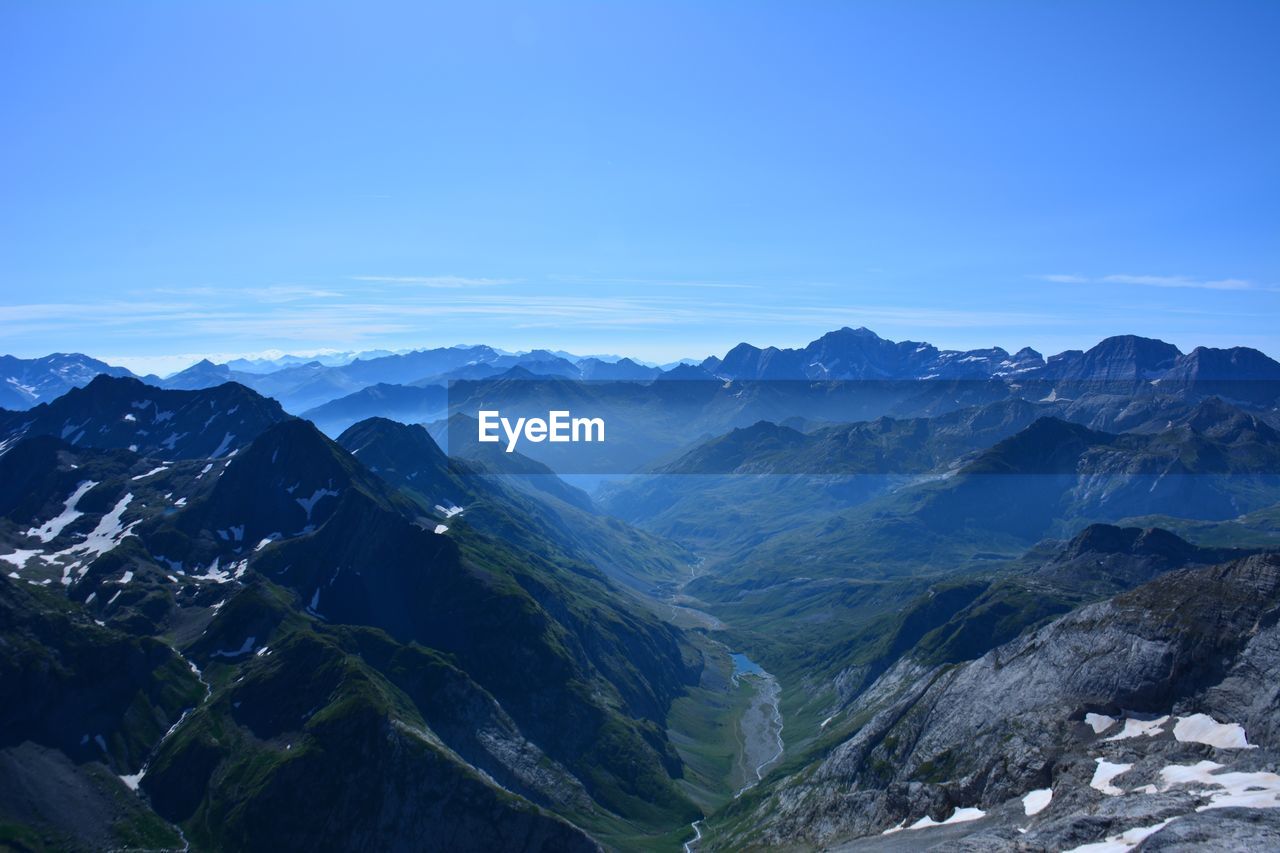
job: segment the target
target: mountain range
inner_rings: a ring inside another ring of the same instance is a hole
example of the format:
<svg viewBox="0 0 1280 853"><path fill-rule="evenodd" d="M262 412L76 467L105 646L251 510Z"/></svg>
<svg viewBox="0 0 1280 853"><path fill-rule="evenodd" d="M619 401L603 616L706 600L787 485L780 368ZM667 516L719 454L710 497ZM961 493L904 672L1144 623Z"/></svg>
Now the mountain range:
<svg viewBox="0 0 1280 853"><path fill-rule="evenodd" d="M97 719L91 705L45 721L31 741L49 749L66 748L73 764L91 754L148 796L154 812L212 846L268 846L277 838L332 844L335 834L355 845L385 821L423 821L470 836L478 847L506 838L593 848L585 836L539 811L550 803L597 828L626 820L643 828L672 813L684 822L696 809L673 785L677 758L660 725L667 705L701 666L698 650L642 608L587 560L580 538L565 538L524 516L521 497L465 468L455 469L420 427L370 423L349 436L355 455L265 399L233 384L202 391L145 390L136 380L100 378L45 407L0 457L5 539L34 545L10 555L5 588L35 585L40 613L51 591L63 588L91 633L172 638L208 688L171 737L174 715L136 733L130 717ZM331 805L354 794L347 767L366 761L367 782L406 796L393 812L375 803L344 810L344 829L318 824L306 835L285 822L298 774L334 779ZM222 425L197 423L185 413L248 407L230 393L247 394L262 418L241 424L243 443L211 448ZM89 427L117 423L141 406L175 414L162 420L180 439L140 446L133 420L124 431ZM362 454L379 461L410 455L412 489L400 489L359 461ZM493 716L492 730L448 718L456 700ZM28 818L79 832L74 820L45 803ZM627 535L604 526L577 536L596 537L597 551L622 555L609 539ZM61 656L58 663L74 681L104 665ZM120 835L113 824L96 824L73 838L77 844ZM83 415L73 431L53 429L72 408ZM90 786L78 768L61 774L69 785ZM256 788L248 811L235 805ZM48 701L38 689L20 702ZM146 735L146 746L115 747ZM453 789L456 801L426 794ZM487 813L482 833L470 823ZM518 530L505 539L483 532Z"/></svg>
<svg viewBox="0 0 1280 853"><path fill-rule="evenodd" d="M1192 350L1129 335L1045 359L1031 350L952 352L842 328L799 350L737 346L723 357L660 368L625 359L464 347L289 363L198 364L169 378L139 377L81 355L2 361L10 395L0 413L0 731L0 846L26 850L161 849L552 850L927 849L1267 849L1280 843L1280 705L1273 675L1280 666L1280 365L1254 349ZM515 411L565 404L609 419L609 441L591 451L529 442L513 453L476 441L475 409L494 400Z"/></svg>
<svg viewBox="0 0 1280 853"><path fill-rule="evenodd" d="M498 378L514 367L535 375L599 381L647 381L657 379L810 380L963 380L1145 382L1201 387L1218 394L1238 383L1269 383L1280 380L1280 363L1257 350L1241 347L1222 349L1198 347L1185 354L1166 342L1129 335L1107 338L1087 351L1071 350L1047 357L1027 347L1011 354L999 347L970 351L942 350L925 342L885 340L866 328L831 331L800 349L759 348L743 342L721 357L710 356L696 366L680 362L663 369L622 357L577 356L561 351L536 350L515 354L480 345L435 348L399 353L380 351L305 361L297 357L216 364L206 359L168 377L140 377L157 386L179 390L194 390L234 381L278 400L290 413L299 414L375 386L446 385L450 380ZM132 376L131 372L79 354L59 354L27 360L6 355L0 362L0 408L23 409L54 398L98 375Z"/></svg>

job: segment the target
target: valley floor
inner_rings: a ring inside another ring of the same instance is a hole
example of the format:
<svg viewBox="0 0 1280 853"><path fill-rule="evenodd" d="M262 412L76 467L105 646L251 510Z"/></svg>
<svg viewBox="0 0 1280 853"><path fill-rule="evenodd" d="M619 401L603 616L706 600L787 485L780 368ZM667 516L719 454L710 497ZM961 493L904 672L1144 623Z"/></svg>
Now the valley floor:
<svg viewBox="0 0 1280 853"><path fill-rule="evenodd" d="M752 788L783 756L785 749L782 734L784 724L780 708L782 690L777 678L711 634L728 628L721 620L690 605L695 603L684 597L682 584L667 598L665 611L674 625L703 629L697 632L707 664L700 685L672 705L669 734L686 766L685 790L709 814ZM686 853L692 853L705 836L701 820L691 826L692 837L682 845ZM700 563L692 569L690 581L700 576Z"/></svg>

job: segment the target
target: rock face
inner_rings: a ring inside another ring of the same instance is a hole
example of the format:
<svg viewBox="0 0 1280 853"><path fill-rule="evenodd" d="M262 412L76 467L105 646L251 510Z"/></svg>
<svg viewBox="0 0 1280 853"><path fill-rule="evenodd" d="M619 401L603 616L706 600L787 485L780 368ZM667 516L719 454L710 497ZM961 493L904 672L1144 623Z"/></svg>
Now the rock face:
<svg viewBox="0 0 1280 853"><path fill-rule="evenodd" d="M1254 349L1239 347L1225 349L1197 347L1190 353L1178 359L1174 367L1166 377L1166 381L1176 378L1190 380L1218 380L1231 379L1280 381L1280 363Z"/></svg>
<svg viewBox="0 0 1280 853"><path fill-rule="evenodd" d="M1252 556L1207 569L1175 571L1113 599L1085 607L964 665L929 669L905 659L887 673L844 714L868 720L818 764L777 782L746 819L771 844L803 842L819 846L915 824L956 819L957 809L979 809L987 816L972 822L973 833L996 833L1053 849L1091 842L1167 820L1150 841L1171 830L1167 839L1204 837L1203 817L1179 826L1198 807L1280 806L1280 777L1273 773L1280 747L1280 690L1273 675L1280 670L1280 555ZM1031 791L1052 789L1051 802L1033 816L1013 806ZM1240 833L1263 839L1276 831L1272 814L1240 824ZM717 842L730 846L745 839L726 833ZM929 830L914 829L923 845Z"/></svg>
<svg viewBox="0 0 1280 853"><path fill-rule="evenodd" d="M1052 582L1058 588L1097 597L1098 593L1111 594L1139 585L1176 568L1219 563L1248 554L1239 550L1198 547L1170 532L1159 528L1118 527L1106 524L1093 524L1074 537L1059 554L1036 570L1034 580Z"/></svg>
<svg viewBox="0 0 1280 853"><path fill-rule="evenodd" d="M1079 357L1063 364L1060 368L1046 370L1046 374L1053 379L1116 382L1142 381L1157 378L1173 368L1181 354L1177 347L1158 340L1131 335L1123 335L1105 339Z"/></svg>

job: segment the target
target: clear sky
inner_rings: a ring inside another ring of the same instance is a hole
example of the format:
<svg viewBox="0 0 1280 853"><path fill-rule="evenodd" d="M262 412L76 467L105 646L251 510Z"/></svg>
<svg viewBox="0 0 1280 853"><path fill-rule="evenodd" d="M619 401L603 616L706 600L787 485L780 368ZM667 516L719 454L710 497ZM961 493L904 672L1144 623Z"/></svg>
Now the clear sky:
<svg viewBox="0 0 1280 853"><path fill-rule="evenodd" d="M1051 353L1125 331L1161 337L1182 346L1245 344L1280 357L1280 2L1252 2L910 2L620 2L564 3L18 2L0 3L0 350L26 356L78 350L144 367L167 356L480 343L626 353L657 360L723 351L738 341L795 346L843 324L954 347L1031 345Z"/></svg>

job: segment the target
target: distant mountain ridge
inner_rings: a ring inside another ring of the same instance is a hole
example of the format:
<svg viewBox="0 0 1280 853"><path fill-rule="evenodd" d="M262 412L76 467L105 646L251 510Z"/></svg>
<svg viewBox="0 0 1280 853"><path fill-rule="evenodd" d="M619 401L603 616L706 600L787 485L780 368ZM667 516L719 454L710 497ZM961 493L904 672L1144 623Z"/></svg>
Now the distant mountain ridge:
<svg viewBox="0 0 1280 853"><path fill-rule="evenodd" d="M1198 347L1187 355L1164 341L1132 335L1108 337L1087 351L1071 350L1046 358L1029 347L1012 354L999 347L969 351L941 350L928 343L912 341L895 342L880 337L867 328L842 328L822 336L801 349L759 348L742 342L721 358L709 357L699 366L709 374L728 379L945 380L949 379L1064 380L1099 382L1165 381L1182 383L1210 380L1280 381L1280 364L1259 351L1242 347L1223 349Z"/></svg>
<svg viewBox="0 0 1280 853"><path fill-rule="evenodd" d="M147 382L169 389L193 390L234 381L280 401L289 412L301 413L378 385L442 385L453 379L499 378L516 367L534 375L586 380L643 381L656 380L930 380L937 381L996 380L1007 381L1153 383L1260 402L1271 402L1277 395L1271 382L1280 382L1280 363L1256 349L1197 347L1187 354L1164 341L1132 335L1111 336L1087 350L1070 350L1046 357L1028 346L1012 353L1000 347L962 351L941 349L927 342L888 340L863 327L846 327L826 333L802 348L759 347L741 342L721 357L709 356L699 364L673 363L664 370L626 357L576 356L566 352L538 349L514 354L484 345L443 347L396 353L374 351L351 357L302 358L291 356L265 361L236 360L220 365L206 359L166 378L143 377ZM85 384L96 375L133 376L132 372L80 354L54 354L37 360L0 356L0 408L25 409ZM364 409L355 420L384 412Z"/></svg>
<svg viewBox="0 0 1280 853"><path fill-rule="evenodd" d="M124 367L117 367L78 353L55 353L41 358L23 359L8 355L0 356L0 408L15 410L30 408L40 402L55 399L75 387L81 387L100 374L130 377L135 375Z"/></svg>
<svg viewBox="0 0 1280 853"><path fill-rule="evenodd" d="M735 346L722 359L711 357L702 362L701 367L713 375L736 379L859 379L990 378L1016 375L1042 368L1045 363L1041 354L1027 347L1012 356L1000 347L966 352L940 350L928 343L912 341L895 342L881 338L868 328L844 328L828 333L801 349L760 348L744 343Z"/></svg>

